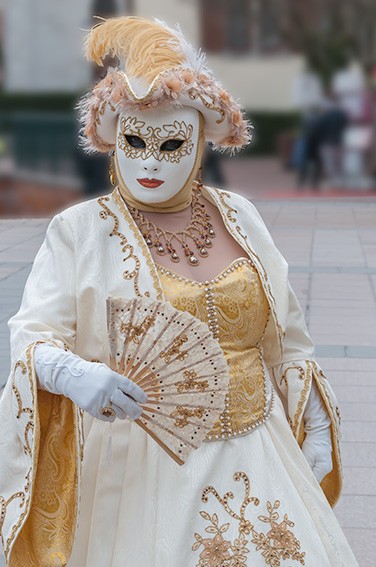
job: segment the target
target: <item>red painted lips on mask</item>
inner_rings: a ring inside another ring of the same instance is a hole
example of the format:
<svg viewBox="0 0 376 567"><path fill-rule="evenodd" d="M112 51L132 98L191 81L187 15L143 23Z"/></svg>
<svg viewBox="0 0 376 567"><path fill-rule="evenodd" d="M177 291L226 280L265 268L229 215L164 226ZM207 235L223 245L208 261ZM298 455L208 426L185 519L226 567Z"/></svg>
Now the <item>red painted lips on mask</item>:
<svg viewBox="0 0 376 567"><path fill-rule="evenodd" d="M156 179L141 178L136 180L143 186L147 188L156 188L163 184L165 182L164 181Z"/></svg>

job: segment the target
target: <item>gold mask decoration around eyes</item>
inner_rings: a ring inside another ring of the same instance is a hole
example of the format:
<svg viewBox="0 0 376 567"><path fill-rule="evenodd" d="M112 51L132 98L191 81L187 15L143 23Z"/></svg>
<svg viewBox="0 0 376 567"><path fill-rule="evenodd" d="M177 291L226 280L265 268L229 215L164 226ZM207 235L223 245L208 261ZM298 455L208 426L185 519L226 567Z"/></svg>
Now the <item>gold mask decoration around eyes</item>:
<svg viewBox="0 0 376 567"><path fill-rule="evenodd" d="M166 124L161 127L146 126L145 122L139 120L135 117L121 117L120 130L118 137L118 145L119 149L123 150L126 156L131 159L140 158L145 160L152 156L159 161L164 160L173 163L178 163L183 156L190 155L194 146L192 140L193 130L193 126L176 120L171 124ZM162 144L169 140L179 140L184 142L176 150L161 150ZM136 136L142 139L146 146L139 148L130 145L125 136Z"/></svg>

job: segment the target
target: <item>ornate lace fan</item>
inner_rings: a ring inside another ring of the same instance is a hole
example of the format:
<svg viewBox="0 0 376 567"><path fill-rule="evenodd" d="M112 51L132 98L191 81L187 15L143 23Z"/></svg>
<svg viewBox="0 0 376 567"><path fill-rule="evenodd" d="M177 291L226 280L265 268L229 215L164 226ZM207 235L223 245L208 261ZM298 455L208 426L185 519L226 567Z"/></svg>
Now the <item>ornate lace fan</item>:
<svg viewBox="0 0 376 567"><path fill-rule="evenodd" d="M176 309L168 302L144 298L128 300L121 298L108 298L107 303L107 316L110 347L110 364L112 369L136 382L148 395L148 402L142 406L144 411L137 422L178 464L183 464L192 450L197 449L224 409L225 397L228 388L229 376L226 360L218 343L213 337L207 325L188 313Z"/></svg>

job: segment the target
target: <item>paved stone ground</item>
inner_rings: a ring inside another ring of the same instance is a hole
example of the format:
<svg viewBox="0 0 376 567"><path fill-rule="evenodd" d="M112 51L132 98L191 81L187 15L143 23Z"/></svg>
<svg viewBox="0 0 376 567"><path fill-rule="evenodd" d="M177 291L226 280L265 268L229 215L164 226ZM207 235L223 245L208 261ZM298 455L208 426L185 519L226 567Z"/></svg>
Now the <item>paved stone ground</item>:
<svg viewBox="0 0 376 567"><path fill-rule="evenodd" d="M309 329L316 344L317 358L334 386L341 405L343 420L343 432L342 447L345 477L343 497L336 508L336 513L352 546L361 567L374 567L376 563L376 361L376 203L316 202L260 201L256 203L278 246L290 264L291 282L304 309ZM43 239L47 220L0 220L0 384L5 381L9 370L8 334L6 322L19 306L25 281L30 270L32 260Z"/></svg>
<svg viewBox="0 0 376 567"><path fill-rule="evenodd" d="M376 178L373 185L366 189L358 188L355 180L346 179L339 186L331 187L324 181L317 190L308 186L301 188L297 187L296 173L283 167L279 160L274 157L250 157L241 159L224 158L222 162L222 170L229 187L236 188L236 191L254 200L321 200L348 200L359 201L359 199L376 202Z"/></svg>
<svg viewBox="0 0 376 567"><path fill-rule="evenodd" d="M342 415L342 454L345 478L343 495L335 510L337 515L361 567L375 567L376 563L376 369L376 204L347 203L255 202L272 234L276 244L289 262L291 283L305 312L310 333L315 342L317 358L334 387L339 401Z"/></svg>

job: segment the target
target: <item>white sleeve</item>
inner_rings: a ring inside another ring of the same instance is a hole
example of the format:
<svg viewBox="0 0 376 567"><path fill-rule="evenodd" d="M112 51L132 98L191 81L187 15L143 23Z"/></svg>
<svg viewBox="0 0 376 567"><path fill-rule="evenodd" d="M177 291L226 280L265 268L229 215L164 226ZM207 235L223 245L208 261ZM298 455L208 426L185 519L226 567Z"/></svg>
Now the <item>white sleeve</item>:
<svg viewBox="0 0 376 567"><path fill-rule="evenodd" d="M36 257L30 274L26 283L20 308L17 314L10 319L8 324L10 331L12 365L28 345L37 341L52 341L61 347L74 348L76 323L76 284L74 246L74 242L72 230L64 216L60 214L53 218L47 230L46 237Z"/></svg>
<svg viewBox="0 0 376 567"><path fill-rule="evenodd" d="M305 438L303 417L311 389L315 384L328 417L330 419L333 469L321 482L321 486L329 501L332 506L337 502L342 488L342 471L339 441L340 437L340 414L335 394L321 367L315 359L313 342L308 332L303 312L289 283L289 309L286 329L283 341L283 354L278 364L267 365L273 381L282 399L290 426L293 434L301 447Z"/></svg>

